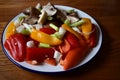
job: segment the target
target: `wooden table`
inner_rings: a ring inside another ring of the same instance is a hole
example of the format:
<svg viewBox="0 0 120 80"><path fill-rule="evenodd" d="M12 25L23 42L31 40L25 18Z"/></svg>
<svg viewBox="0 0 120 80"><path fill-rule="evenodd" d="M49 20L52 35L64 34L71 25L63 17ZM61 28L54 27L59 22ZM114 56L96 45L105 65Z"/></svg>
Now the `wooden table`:
<svg viewBox="0 0 120 80"><path fill-rule="evenodd" d="M97 55L86 65L83 67L69 73L65 74L57 74L59 75L51 74L52 75L44 74L39 74L30 72L22 69L18 67L8 60L8 59L5 55L2 50L2 48L0 45L0 80L99 80L120 80L120 0L51 0L51 2L51 3L59 5L62 5L74 7L84 11L94 17L98 22L103 32L103 43L101 48ZM0 37L5 26L12 18L18 14L24 9L27 7L31 6L35 6L39 1L41 4L45 4L49 2L50 0L0 0Z"/></svg>

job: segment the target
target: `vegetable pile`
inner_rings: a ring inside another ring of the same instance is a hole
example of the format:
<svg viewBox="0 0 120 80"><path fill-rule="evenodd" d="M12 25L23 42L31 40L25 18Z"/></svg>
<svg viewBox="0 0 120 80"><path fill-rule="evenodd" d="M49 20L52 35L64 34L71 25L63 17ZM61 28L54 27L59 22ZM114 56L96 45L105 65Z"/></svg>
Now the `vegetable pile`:
<svg viewBox="0 0 120 80"><path fill-rule="evenodd" d="M36 6L37 7L31 7L27 8L24 10L23 11L24 16L20 16L17 20L10 22L10 23L7 28L6 33L6 39L4 44L5 48L9 51L11 55L16 61L20 62L25 61L30 64L35 65L41 64L42 65L41 63L47 63L51 65L55 66L58 64L59 64L64 67L62 68L65 70L69 69L79 64L85 57L90 51L90 50L96 46L98 40L97 39L97 31L96 27L91 21L89 18L81 18L77 13L75 10L70 10L64 11L66 10L60 10L50 3L47 3L49 4L43 6L38 3Z"/></svg>

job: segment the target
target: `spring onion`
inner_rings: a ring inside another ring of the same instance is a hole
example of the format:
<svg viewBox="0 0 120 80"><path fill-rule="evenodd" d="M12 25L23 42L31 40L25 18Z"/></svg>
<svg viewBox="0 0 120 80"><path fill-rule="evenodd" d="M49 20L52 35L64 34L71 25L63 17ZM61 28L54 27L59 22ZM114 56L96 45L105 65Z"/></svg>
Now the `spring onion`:
<svg viewBox="0 0 120 80"><path fill-rule="evenodd" d="M48 25L55 30L58 31L59 29L57 26L51 23Z"/></svg>
<svg viewBox="0 0 120 80"><path fill-rule="evenodd" d="M77 27L83 24L84 23L86 22L82 19L70 25L72 27Z"/></svg>
<svg viewBox="0 0 120 80"><path fill-rule="evenodd" d="M56 32L50 36L54 36L60 39L62 39L66 32L66 30L62 27L60 27L58 32Z"/></svg>
<svg viewBox="0 0 120 80"><path fill-rule="evenodd" d="M70 25L70 22L67 18L64 22L64 24Z"/></svg>
<svg viewBox="0 0 120 80"><path fill-rule="evenodd" d="M43 43L39 43L38 47L50 48L51 46L49 44Z"/></svg>

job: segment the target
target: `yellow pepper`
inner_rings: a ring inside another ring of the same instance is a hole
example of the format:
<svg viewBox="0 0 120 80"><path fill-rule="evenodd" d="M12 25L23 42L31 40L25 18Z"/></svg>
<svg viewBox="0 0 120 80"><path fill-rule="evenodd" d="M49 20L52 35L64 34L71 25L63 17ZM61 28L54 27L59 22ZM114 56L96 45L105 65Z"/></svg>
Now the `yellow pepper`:
<svg viewBox="0 0 120 80"><path fill-rule="evenodd" d="M88 18L83 18L81 19L85 21L84 25L83 23L81 27L84 37L87 39L88 39L92 30L92 24L90 19Z"/></svg>
<svg viewBox="0 0 120 80"><path fill-rule="evenodd" d="M35 40L39 42L45 43L55 46L53 45L58 45L62 43L62 41L56 37L52 36L49 35L41 31L40 31L33 29L32 29L30 37Z"/></svg>
<svg viewBox="0 0 120 80"><path fill-rule="evenodd" d="M66 24L63 24L62 27L73 34L80 40L81 40L81 36L78 32L74 31L71 27Z"/></svg>
<svg viewBox="0 0 120 80"><path fill-rule="evenodd" d="M14 23L15 22L10 22L10 23L7 28L6 33L6 39L10 38L9 37L15 33L15 28L16 30Z"/></svg>

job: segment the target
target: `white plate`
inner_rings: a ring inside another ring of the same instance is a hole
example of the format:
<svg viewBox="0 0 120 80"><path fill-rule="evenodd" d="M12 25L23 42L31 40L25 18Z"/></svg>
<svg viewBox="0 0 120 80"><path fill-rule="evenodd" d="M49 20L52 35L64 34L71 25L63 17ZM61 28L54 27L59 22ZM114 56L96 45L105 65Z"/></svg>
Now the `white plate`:
<svg viewBox="0 0 120 80"><path fill-rule="evenodd" d="M25 62L26 61L22 62L19 62L13 59L10 54L5 48L3 45L5 41L5 38L6 30L8 26L11 21L15 21L18 17L24 15L21 13L19 14L11 20L5 28L2 34L2 41L1 39L2 43L2 48L5 54L10 60L11 61L18 66L24 69L35 72L42 72L46 73L61 72L65 72L62 67L63 66L58 65L56 66L52 66L48 64L40 65L31 65ZM91 16L82 11L75 8L70 7L66 6L55 5L55 7L60 8L58 9L68 10L75 9L73 10L77 11L78 15L81 17L83 17L90 18L92 22L93 23L97 26L99 33L99 38L97 46L94 48L92 50L85 58L81 63L80 61L80 64L76 66L69 70L71 70L81 66L85 64L89 61L96 55L100 48L102 43L102 32L99 25L98 24Z"/></svg>

